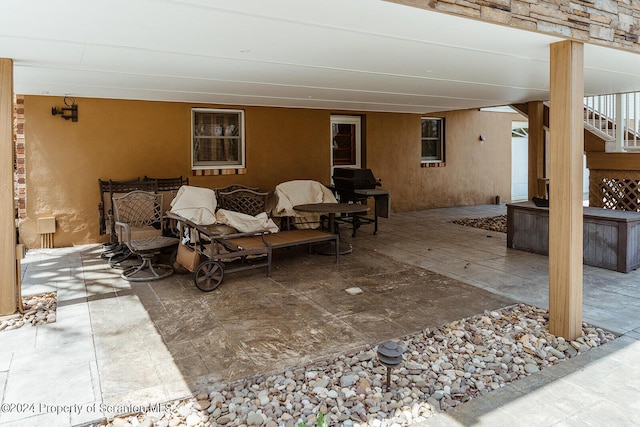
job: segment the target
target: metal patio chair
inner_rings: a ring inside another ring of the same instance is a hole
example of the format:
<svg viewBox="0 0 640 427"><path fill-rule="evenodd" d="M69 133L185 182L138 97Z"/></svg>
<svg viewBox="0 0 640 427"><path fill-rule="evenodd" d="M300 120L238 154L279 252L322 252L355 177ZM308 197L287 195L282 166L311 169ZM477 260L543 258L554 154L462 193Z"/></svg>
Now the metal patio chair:
<svg viewBox="0 0 640 427"><path fill-rule="evenodd" d="M126 244L132 253L140 257L142 261L140 265L130 267L124 270L121 276L127 281L146 281L162 279L171 275L174 271L173 267L169 265L154 263L154 257L160 254L163 249L175 246L179 243L179 238L163 236L164 226L162 205L164 195L136 190L119 197L114 197L113 202L115 217L115 227L119 242Z"/></svg>

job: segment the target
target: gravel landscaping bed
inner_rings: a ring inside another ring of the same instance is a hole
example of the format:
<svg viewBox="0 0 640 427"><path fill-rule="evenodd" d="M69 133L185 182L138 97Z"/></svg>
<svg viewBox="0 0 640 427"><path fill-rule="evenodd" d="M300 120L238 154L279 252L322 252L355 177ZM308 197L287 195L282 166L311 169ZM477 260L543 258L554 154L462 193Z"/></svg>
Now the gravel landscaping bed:
<svg viewBox="0 0 640 427"><path fill-rule="evenodd" d="M376 347L367 347L351 354L337 356L283 372L269 374L229 384L221 384L196 394L192 398L164 403L149 411L119 416L95 425L106 426L244 426L293 427L302 422L309 426L316 425L318 414L325 414L329 425L362 427L405 426L427 419L439 411L445 411L572 357L613 340L615 335L584 323L582 338L569 342L548 332L548 312L523 303L500 310L487 312L403 337L395 341L404 349L402 365L392 370L390 389L386 389L387 368L377 362Z"/></svg>
<svg viewBox="0 0 640 427"><path fill-rule="evenodd" d="M487 230L500 232L507 233L507 215L499 215L499 216L480 218L466 218L455 220L450 222L460 225L473 227Z"/></svg>

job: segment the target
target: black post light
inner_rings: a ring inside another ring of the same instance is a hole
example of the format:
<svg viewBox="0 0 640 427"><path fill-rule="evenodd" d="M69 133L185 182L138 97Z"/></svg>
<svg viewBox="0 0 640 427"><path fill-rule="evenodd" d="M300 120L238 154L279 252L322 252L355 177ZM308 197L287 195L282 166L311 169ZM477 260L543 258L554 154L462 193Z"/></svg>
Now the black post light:
<svg viewBox="0 0 640 427"><path fill-rule="evenodd" d="M389 390L390 384L391 369L400 365L403 359L403 348L395 342L391 341L386 341L379 345L377 351L377 355L379 360L381 364L387 367L386 389Z"/></svg>

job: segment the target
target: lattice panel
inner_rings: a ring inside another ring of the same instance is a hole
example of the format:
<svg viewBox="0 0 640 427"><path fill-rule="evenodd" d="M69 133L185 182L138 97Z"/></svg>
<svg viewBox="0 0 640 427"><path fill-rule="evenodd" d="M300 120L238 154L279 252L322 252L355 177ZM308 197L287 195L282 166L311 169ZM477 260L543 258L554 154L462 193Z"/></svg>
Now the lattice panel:
<svg viewBox="0 0 640 427"><path fill-rule="evenodd" d="M590 170L589 201L590 206L616 210L636 211L640 211L640 172L634 171Z"/></svg>

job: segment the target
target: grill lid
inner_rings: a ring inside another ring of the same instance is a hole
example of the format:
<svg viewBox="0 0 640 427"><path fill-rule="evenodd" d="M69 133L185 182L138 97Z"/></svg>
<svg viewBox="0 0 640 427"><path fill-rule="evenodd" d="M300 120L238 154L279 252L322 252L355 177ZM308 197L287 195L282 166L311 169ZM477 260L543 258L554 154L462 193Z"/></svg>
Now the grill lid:
<svg viewBox="0 0 640 427"><path fill-rule="evenodd" d="M365 168L334 168L333 174L333 178L336 189L347 189L351 190L356 189L372 189L381 184L378 179L376 179L371 169Z"/></svg>

